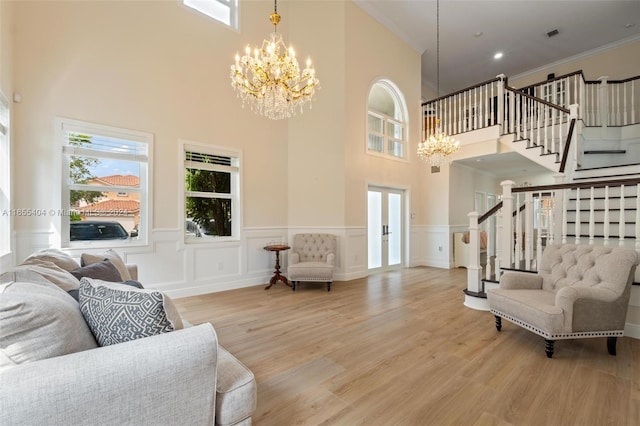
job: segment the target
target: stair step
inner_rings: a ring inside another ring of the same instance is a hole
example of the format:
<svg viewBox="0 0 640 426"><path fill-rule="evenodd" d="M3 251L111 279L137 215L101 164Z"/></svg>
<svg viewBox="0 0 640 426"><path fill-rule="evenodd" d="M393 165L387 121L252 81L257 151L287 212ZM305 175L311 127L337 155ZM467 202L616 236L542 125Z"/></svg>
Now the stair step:
<svg viewBox="0 0 640 426"><path fill-rule="evenodd" d="M469 296L486 299L487 297L485 292L475 292L465 289L464 288L463 293Z"/></svg>
<svg viewBox="0 0 640 426"><path fill-rule="evenodd" d="M587 154L625 154L627 150L586 150L582 153Z"/></svg>
<svg viewBox="0 0 640 426"><path fill-rule="evenodd" d="M609 238L611 240L618 240L621 238L617 235L610 235ZM635 236L624 236L623 239L628 240L636 240ZM589 238L591 237L587 234L582 234L578 237L581 238ZM605 239L604 235L594 235L593 238L600 238ZM566 237L569 237L576 238L576 234L567 234Z"/></svg>

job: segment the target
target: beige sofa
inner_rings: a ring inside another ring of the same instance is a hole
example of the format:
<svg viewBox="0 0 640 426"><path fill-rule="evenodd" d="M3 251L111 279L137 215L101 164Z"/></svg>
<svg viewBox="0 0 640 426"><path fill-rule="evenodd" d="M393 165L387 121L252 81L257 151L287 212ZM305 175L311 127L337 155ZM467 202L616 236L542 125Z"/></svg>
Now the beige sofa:
<svg viewBox="0 0 640 426"><path fill-rule="evenodd" d="M173 325L183 322L185 327L173 331L101 347L85 319L78 303L68 293L76 285L81 286L100 281L83 278L79 280L62 267L49 265L51 258L59 257L59 264L69 269L76 265L72 259L62 257L61 252L49 250L34 260L32 255L28 262L0 276L0 425L46 424L58 425L249 425L256 406L256 382L252 372L219 344L214 328L209 323L193 326L179 318L170 319L169 298L162 296L162 305L167 307L165 318ZM129 264L126 268L130 279L137 279L137 268Z"/></svg>
<svg viewBox="0 0 640 426"><path fill-rule="evenodd" d="M553 244L544 250L540 267L537 273L508 272L501 276L499 288L487 290L488 305L495 317L497 330L501 331L503 318L545 338L547 357L552 358L555 340L567 339L607 337L608 352L612 355L616 355L616 338L623 336L632 283L639 257L635 250L623 248L564 244Z"/></svg>

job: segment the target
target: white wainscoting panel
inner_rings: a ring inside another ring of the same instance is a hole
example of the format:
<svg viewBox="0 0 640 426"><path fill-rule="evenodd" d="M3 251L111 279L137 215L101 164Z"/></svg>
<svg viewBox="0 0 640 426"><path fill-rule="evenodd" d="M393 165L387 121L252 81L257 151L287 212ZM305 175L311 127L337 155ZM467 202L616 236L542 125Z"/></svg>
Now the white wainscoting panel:
<svg viewBox="0 0 640 426"><path fill-rule="evenodd" d="M452 238L449 226L444 225L440 226L426 226L426 233L424 246L419 248L424 251L425 266L430 266L440 268L450 269L453 263L451 253Z"/></svg>

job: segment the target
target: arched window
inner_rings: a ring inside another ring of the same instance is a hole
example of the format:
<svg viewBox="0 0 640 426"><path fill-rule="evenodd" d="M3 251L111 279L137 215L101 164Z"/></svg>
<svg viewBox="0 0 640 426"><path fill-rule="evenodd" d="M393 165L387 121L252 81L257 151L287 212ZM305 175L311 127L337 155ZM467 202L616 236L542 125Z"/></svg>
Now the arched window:
<svg viewBox="0 0 640 426"><path fill-rule="evenodd" d="M407 131L407 110L403 95L395 85L390 80L380 80L372 85L368 98L367 143L367 152L372 154L388 156L397 159L406 159Z"/></svg>

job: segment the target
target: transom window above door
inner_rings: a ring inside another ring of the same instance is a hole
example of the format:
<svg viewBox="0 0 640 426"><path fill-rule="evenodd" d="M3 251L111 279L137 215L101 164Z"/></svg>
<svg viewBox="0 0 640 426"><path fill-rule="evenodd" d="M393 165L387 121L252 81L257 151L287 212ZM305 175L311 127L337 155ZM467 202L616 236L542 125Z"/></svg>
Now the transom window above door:
<svg viewBox="0 0 640 426"><path fill-rule="evenodd" d="M407 110L403 95L395 85L388 80L379 80L371 87L368 98L367 138L366 145L366 150L368 154L383 156L402 160L406 159L407 123Z"/></svg>

